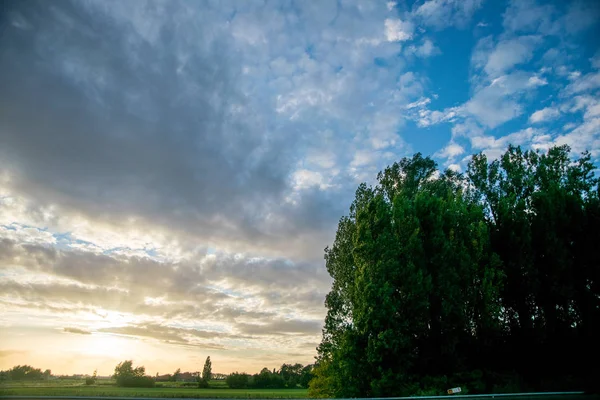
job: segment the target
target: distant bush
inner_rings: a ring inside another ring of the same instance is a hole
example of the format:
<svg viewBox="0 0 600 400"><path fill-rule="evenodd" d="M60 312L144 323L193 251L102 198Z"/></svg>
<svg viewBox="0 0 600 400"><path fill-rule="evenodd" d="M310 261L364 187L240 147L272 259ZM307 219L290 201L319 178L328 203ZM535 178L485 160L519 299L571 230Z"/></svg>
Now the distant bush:
<svg viewBox="0 0 600 400"><path fill-rule="evenodd" d="M209 382L207 380L201 379L200 379L197 384L199 388L208 388L209 386Z"/></svg>
<svg viewBox="0 0 600 400"><path fill-rule="evenodd" d="M248 387L249 379L249 375L245 373L240 373L236 372L231 374L227 377L225 381L229 388L234 389L239 389L246 388Z"/></svg>
<svg viewBox="0 0 600 400"><path fill-rule="evenodd" d="M183 382L178 385L181 387L197 387L198 385L198 383L196 382Z"/></svg>
<svg viewBox="0 0 600 400"><path fill-rule="evenodd" d="M268 368L263 368L259 374L255 374L249 387L260 389L276 389L285 388L286 384L283 378L279 374L274 371L272 373Z"/></svg>
<svg viewBox="0 0 600 400"><path fill-rule="evenodd" d="M95 384L96 380L94 378L90 377L89 377L85 379L85 384L87 385L91 385Z"/></svg>
<svg viewBox="0 0 600 400"><path fill-rule="evenodd" d="M7 371L9 379L14 381L25 380L40 380L44 378L44 373L38 368L34 368L28 365L18 365Z"/></svg>
<svg viewBox="0 0 600 400"><path fill-rule="evenodd" d="M153 378L148 376L126 376L124 377L118 377L116 380L117 386L124 387L131 387L146 388L155 387L155 382Z"/></svg>

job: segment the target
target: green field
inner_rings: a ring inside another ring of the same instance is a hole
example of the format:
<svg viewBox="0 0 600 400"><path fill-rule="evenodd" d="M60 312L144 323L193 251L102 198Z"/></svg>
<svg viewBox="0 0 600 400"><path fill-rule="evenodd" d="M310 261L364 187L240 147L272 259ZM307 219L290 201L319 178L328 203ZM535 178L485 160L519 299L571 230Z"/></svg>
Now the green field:
<svg viewBox="0 0 600 400"><path fill-rule="evenodd" d="M307 389L232 389L221 387L202 389L190 387L167 387L145 388L125 388L108 385L96 385L88 386L72 383L60 385L18 385L0 385L0 396L96 396L119 397L153 397L176 398L279 398L283 399L290 398L307 398Z"/></svg>

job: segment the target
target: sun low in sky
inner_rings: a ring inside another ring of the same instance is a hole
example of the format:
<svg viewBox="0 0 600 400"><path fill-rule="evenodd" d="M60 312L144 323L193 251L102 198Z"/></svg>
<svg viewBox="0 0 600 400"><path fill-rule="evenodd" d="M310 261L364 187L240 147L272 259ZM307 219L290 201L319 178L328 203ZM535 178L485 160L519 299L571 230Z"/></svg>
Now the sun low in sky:
<svg viewBox="0 0 600 400"><path fill-rule="evenodd" d="M110 374L118 362L129 358L152 374L199 370L209 354L216 372L246 371L252 373L286 363L313 363L325 314L324 299L332 283L323 262L323 249L332 243L338 219L346 213L359 182L373 182L379 169L415 152L433 155L441 167L464 171L469 154L483 151L493 160L510 144L543 150L555 144L569 144L575 153L589 149L597 166L600 155L600 96L599 7L597 1L524 1L436 0L411 2L353 1L33 1L4 1L0 16L0 370L27 363L57 374L88 373Z"/></svg>

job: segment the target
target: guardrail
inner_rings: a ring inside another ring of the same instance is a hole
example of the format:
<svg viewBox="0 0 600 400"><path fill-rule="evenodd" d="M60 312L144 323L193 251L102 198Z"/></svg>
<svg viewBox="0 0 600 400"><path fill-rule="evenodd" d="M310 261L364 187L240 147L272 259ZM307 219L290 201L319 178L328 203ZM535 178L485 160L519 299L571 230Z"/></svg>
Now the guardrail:
<svg viewBox="0 0 600 400"><path fill-rule="evenodd" d="M507 398L515 397L519 398L530 397L543 397L566 396L578 396L585 395L585 392L581 391L575 392L544 392L522 393L508 393L486 394L463 395L459 394L431 396L422 396L400 397L379 398L359 399L354 400L394 400L427 399L440 399L459 398L463 399L476 398Z"/></svg>

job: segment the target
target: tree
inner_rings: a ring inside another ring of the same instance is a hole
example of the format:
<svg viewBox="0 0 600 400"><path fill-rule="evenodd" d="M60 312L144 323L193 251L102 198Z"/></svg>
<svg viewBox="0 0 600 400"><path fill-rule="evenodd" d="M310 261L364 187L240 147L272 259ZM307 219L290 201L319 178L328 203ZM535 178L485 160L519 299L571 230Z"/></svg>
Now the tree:
<svg viewBox="0 0 600 400"><path fill-rule="evenodd" d="M181 374L181 370L179 367L173 374L171 377L171 380L175 382L177 382L180 378Z"/></svg>
<svg viewBox="0 0 600 400"><path fill-rule="evenodd" d="M252 376L252 388L259 388L263 389L267 388L276 389L285 388L286 385L284 379L277 373L272 371L265 367L259 373Z"/></svg>
<svg viewBox="0 0 600 400"><path fill-rule="evenodd" d="M11 380L15 381L22 380L39 380L43 379L44 375L40 368L34 368L28 365L17 365L8 371Z"/></svg>
<svg viewBox="0 0 600 400"><path fill-rule="evenodd" d="M579 159L571 160L569 146L554 147L542 154L510 146L507 152L498 160L488 163L484 154L474 156L469 166L468 175L479 194L479 199L488 211L487 222L491 228L492 245L503 261L507 278L501 297L507 328L506 345L496 347L495 358L507 364L516 359L522 360L515 365L519 375L531 385L548 390L563 389L561 377L572 375L592 377L593 371L589 369L582 370L576 360L583 354L599 355L599 347L592 337L598 334L592 320L598 320L598 266L600 262L593 242L600 238L597 222L598 180L593 174L594 166L588 153L583 153Z"/></svg>
<svg viewBox="0 0 600 400"><path fill-rule="evenodd" d="M326 267L334 281L324 303L328 309L309 392L312 397L377 397L441 393L450 385L461 386L473 393L484 391L502 391L508 388L551 390L577 389L597 371L585 371L577 360L585 354L598 359L597 326L600 311L599 256L593 243L600 242L600 206L598 182L588 153L573 162L568 147L556 147L543 154L511 146L499 160L489 163L483 153L472 157L466 176L447 170L439 174L432 159L417 154L390 166L378 175L376 187L360 184L348 215L341 218L333 245L325 249Z"/></svg>
<svg viewBox="0 0 600 400"><path fill-rule="evenodd" d="M199 380L199 387L204 388L208 387L209 386L209 382L212 376L212 364L210 358L210 356L208 356L204 364L204 365L201 378Z"/></svg>
<svg viewBox="0 0 600 400"><path fill-rule="evenodd" d="M300 382L304 366L301 364L298 363L294 364L283 364L279 370L279 374L282 378L285 383L286 387L291 388L296 388Z"/></svg>
<svg viewBox="0 0 600 400"><path fill-rule="evenodd" d="M154 381L151 377L145 376L145 367L141 366L134 368L132 360L127 360L118 364L115 368L113 378L116 380L117 386L130 387L154 387Z"/></svg>
<svg viewBox="0 0 600 400"><path fill-rule="evenodd" d="M97 377L97 370L94 370L93 374L91 377L87 377L85 380L85 384L88 385L92 385L96 383Z"/></svg>
<svg viewBox="0 0 600 400"><path fill-rule="evenodd" d="M133 368L133 364L132 360L127 360L118 364L115 368L113 377L118 380L119 378L130 377L140 377L145 375L145 367L141 366L139 367Z"/></svg>
<svg viewBox="0 0 600 400"><path fill-rule="evenodd" d="M314 365L310 364L303 367L301 373L299 381L299 385L303 388L307 388L309 387L309 383L313 377L313 371Z"/></svg>
<svg viewBox="0 0 600 400"><path fill-rule="evenodd" d="M403 159L378 175L379 186L372 188L360 184L348 217L341 218L333 247L325 250L326 265L334 280L333 287L326 299L328 309L322 342L319 348L319 365L314 372L317 379L311 386L313 394L317 395L315 385L322 385L329 395L348 397L384 396L411 394L411 375L425 371L441 374L454 371L463 361L458 348L468 345L473 338L494 329L495 317L498 313L497 294L502 278L498 260L490 251L482 207L472 202L465 190L463 177L449 171L434 179L435 165L432 160L417 154L411 159Z"/></svg>
<svg viewBox="0 0 600 400"><path fill-rule="evenodd" d="M241 373L235 372L226 377L226 383L230 389L239 389L246 388L248 387L249 379L249 375L245 373Z"/></svg>

